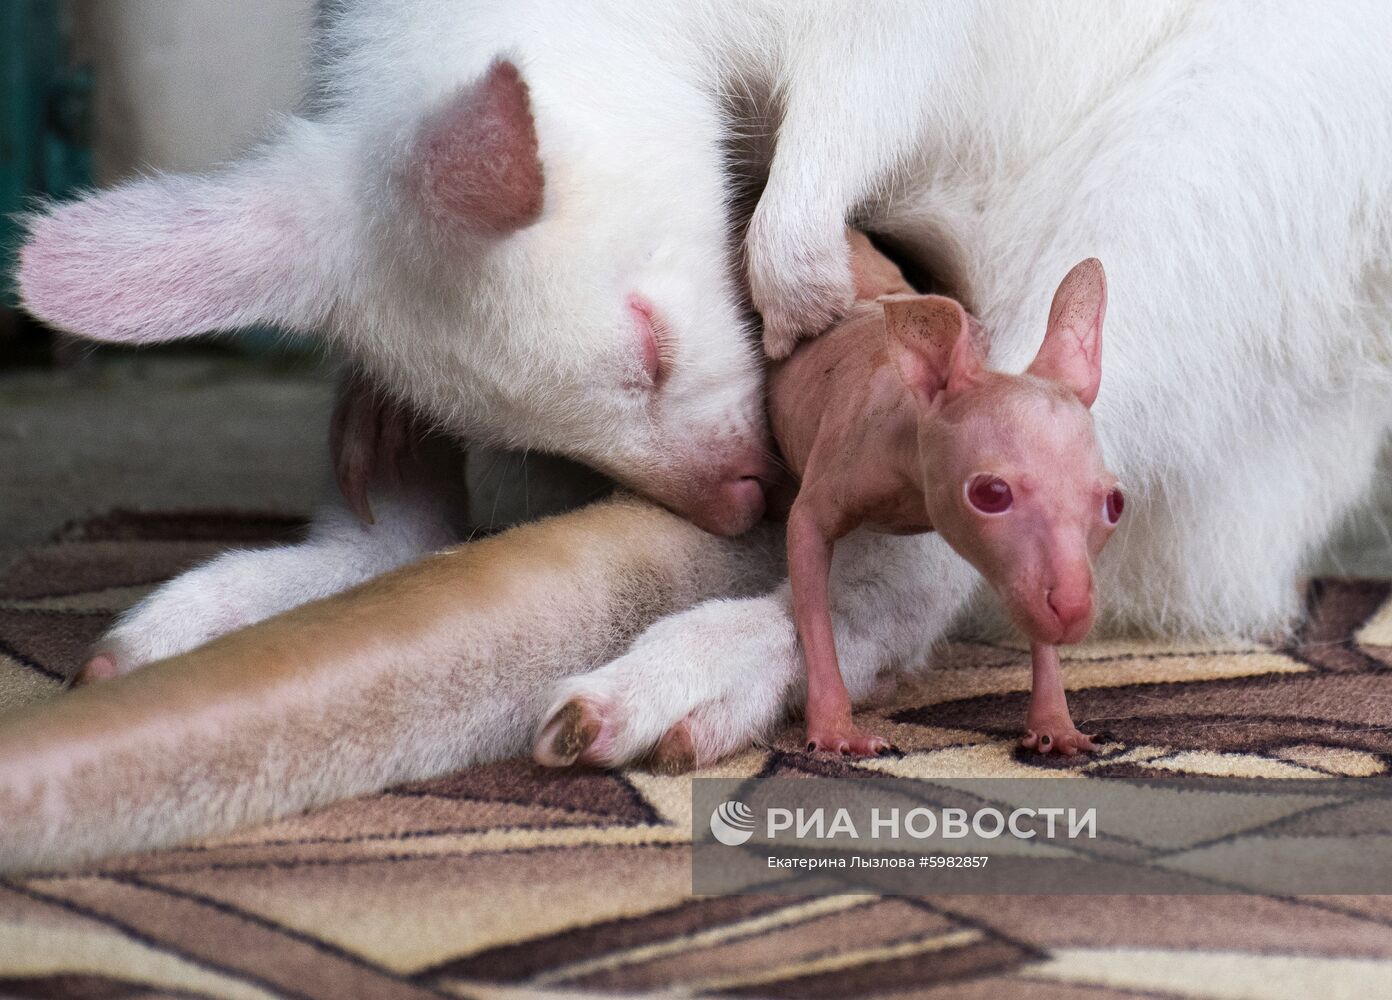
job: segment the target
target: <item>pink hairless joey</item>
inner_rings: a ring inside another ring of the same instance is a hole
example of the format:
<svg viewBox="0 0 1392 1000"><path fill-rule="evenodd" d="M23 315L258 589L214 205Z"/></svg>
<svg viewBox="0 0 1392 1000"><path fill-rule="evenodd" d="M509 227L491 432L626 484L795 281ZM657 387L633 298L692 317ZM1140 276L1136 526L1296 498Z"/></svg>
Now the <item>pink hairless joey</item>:
<svg viewBox="0 0 1392 1000"><path fill-rule="evenodd" d="M1042 346L1025 373L1012 376L986 368L980 324L950 297L914 294L899 271L859 233L850 233L858 301L845 319L802 347L772 372L770 392L771 421L785 458L800 482L787 519L788 555L796 623L807 670L806 726L809 749L860 755L877 755L890 747L883 738L857 730L835 650L828 591L833 544L858 527L893 533L937 532L989 582L1032 645L1033 685L1023 742L1025 748L1068 755L1096 748L1092 737L1075 729L1067 705L1055 646L1082 641L1094 617L1092 560L1112 536L1125 502L1116 480L1103 464L1089 409L1098 393L1106 285L1102 264L1089 258L1069 271L1055 293Z"/></svg>

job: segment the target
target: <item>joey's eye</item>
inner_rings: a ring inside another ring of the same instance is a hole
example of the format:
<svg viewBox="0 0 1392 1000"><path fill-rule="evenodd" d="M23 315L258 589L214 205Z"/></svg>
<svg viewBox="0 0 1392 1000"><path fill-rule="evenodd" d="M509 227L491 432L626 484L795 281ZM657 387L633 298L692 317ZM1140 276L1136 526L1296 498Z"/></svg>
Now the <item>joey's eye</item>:
<svg viewBox="0 0 1392 1000"><path fill-rule="evenodd" d="M1102 515L1107 524L1114 525L1118 523L1125 507L1125 500L1122 491L1118 488L1113 488L1107 494L1104 500Z"/></svg>
<svg viewBox="0 0 1392 1000"><path fill-rule="evenodd" d="M1010 486L1000 477L988 474L981 474L973 477L966 483L966 496L972 507L985 514L1000 514L1009 510L1014 502Z"/></svg>

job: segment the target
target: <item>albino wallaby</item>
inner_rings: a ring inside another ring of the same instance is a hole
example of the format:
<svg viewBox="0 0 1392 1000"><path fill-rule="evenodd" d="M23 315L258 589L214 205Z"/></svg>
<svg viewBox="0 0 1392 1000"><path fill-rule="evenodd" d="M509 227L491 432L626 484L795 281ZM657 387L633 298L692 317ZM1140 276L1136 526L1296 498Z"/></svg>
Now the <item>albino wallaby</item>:
<svg viewBox="0 0 1392 1000"><path fill-rule="evenodd" d="M1024 745L1046 753L1095 749L1090 737L1077 731L1068 712L1054 644L1080 642L1091 626L1094 612L1092 561L1115 531L1125 503L1115 478L1105 470L1088 410L1099 390L1105 278L1095 259L1074 266L1056 292L1042 347L1022 376L986 370L978 325L954 299L914 293L892 267L863 265L860 258L878 256L862 235L851 235L856 274L891 274L879 287L857 287L857 306L846 318L776 367L770 383L770 415L776 439L800 484L788 518L788 562L799 638L808 673L806 715L808 749L867 756L890 749L887 740L857 730L837 659L827 594L833 543L861 526L898 535L935 530L983 575L1032 644L1035 675Z"/></svg>
<svg viewBox="0 0 1392 1000"><path fill-rule="evenodd" d="M853 296L843 231L849 217L934 274L991 330L991 363L1009 371L1025 367L1059 273L1090 253L1106 259L1112 291L1107 389L1093 407L1109 463L1128 487L1127 517L1096 568L1102 619L1166 631L1229 633L1279 629L1298 609L1294 581L1342 517L1366 497L1392 413L1392 64L1383 51L1392 11L1374 0L1325 8L1291 2L1250 10L1186 0L1123 7L1076 2L811 5L789 2L586 3L356 0L331 30L322 119L290 123L266 150L212 178L152 178L35 219L19 281L28 304L44 317L83 334L138 342L257 320L316 330L429 420L456 434L577 457L720 529L747 525L759 504L743 478L764 474L759 373L740 305L725 140L752 130L768 141L768 180L745 238L751 288L775 354L834 319ZM267 710L306 747L322 746L323 689L291 685L221 704L206 651L157 669L191 668L179 700L144 710L147 724L121 737L131 760L154 754L171 771L131 773L126 806L145 826L104 811L60 756L5 738L0 813L7 821L22 787L47 806L20 843L52 845L66 828L87 853L178 837L523 747L522 730L580 700L605 727L596 763L633 761L680 731L684 763L710 761L765 734L800 696L803 681L786 585L762 595L703 603L655 622L614 663L559 683L543 711L532 693L568 671L588 669L544 636L624 636L617 604L551 602L532 656L481 643L460 702L399 701L413 725L378 730L391 772L284 775L271 793L262 748L229 735ZM109 646L122 672L390 567L449 537L439 499L411 490L373 496L374 526L329 513L304 546L228 557L170 584L118 627ZM836 546L831 607L841 669L852 700L868 694L881 672L924 664L935 640L978 590L974 571L934 535L898 537L855 532ZM622 577L672 530L685 540L676 572L713 579L733 548L767 569L780 559L752 543L688 537L677 523L620 514L601 530L579 515L544 536L560 545L566 523L610 549L605 571ZM188 740L219 760L220 806L190 802L177 825L152 811ZM534 133L542 187L540 213L464 151L484 122L510 136L496 160L535 178L526 154ZM380 703L397 673L418 664L366 643L353 662L385 686L337 692L333 712ZM544 597L513 592L509 612L534 630ZM132 676L81 694L87 705L123 703ZM591 580L559 558L551 570L560 593ZM195 708L220 720L212 736L175 725ZM476 620L463 605L453 641L508 622ZM70 715L30 715L26 734L52 721L58 748ZM498 197L509 211L459 215Z"/></svg>

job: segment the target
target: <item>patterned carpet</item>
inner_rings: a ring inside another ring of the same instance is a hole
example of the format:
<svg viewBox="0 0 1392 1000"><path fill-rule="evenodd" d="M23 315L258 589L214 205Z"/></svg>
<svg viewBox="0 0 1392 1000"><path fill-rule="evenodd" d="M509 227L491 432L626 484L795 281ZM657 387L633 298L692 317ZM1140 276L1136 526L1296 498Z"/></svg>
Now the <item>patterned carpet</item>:
<svg viewBox="0 0 1392 1000"><path fill-rule="evenodd" d="M192 847L111 861L91 870L0 882L0 998L325 998L503 997L588 994L947 998L1371 997L1392 995L1392 897L1170 897L691 898L688 779L644 774L555 774L518 760L462 772ZM1290 646L1193 646L1096 643L1076 650L1065 667L1075 715L1111 735L1105 750L1080 763L1023 757L1013 747L1030 671L1023 651L995 646L953 645L937 668L872 714L906 756L864 765L897 775L1026 776L1073 768L1089 775L1220 774L1277 778L1337 774L1385 780L1392 767L1392 587L1380 581L1320 581L1310 587L1310 623ZM295 523L274 517L117 514L67 529L55 544L31 551L0 578L0 711L57 695L84 647L118 610L176 571L230 545L294 537ZM853 766L808 759L791 730L768 748L752 750L707 774L842 773Z"/></svg>

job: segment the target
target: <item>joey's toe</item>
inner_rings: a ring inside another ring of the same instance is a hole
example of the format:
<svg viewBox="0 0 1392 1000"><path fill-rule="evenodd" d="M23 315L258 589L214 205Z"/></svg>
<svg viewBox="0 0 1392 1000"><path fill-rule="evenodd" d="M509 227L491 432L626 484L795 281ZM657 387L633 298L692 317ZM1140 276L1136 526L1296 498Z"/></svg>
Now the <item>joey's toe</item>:
<svg viewBox="0 0 1392 1000"><path fill-rule="evenodd" d="M892 750L888 741L880 737L864 734L853 728L837 728L825 733L809 733L806 745L808 753L824 752L844 757L862 758L879 756Z"/></svg>
<svg viewBox="0 0 1392 1000"><path fill-rule="evenodd" d="M1039 754L1056 754L1066 757L1071 757L1098 749L1092 737L1077 730L1070 725L1061 725L1051 729L1033 728L1026 731L1019 744L1023 749L1031 750Z"/></svg>

